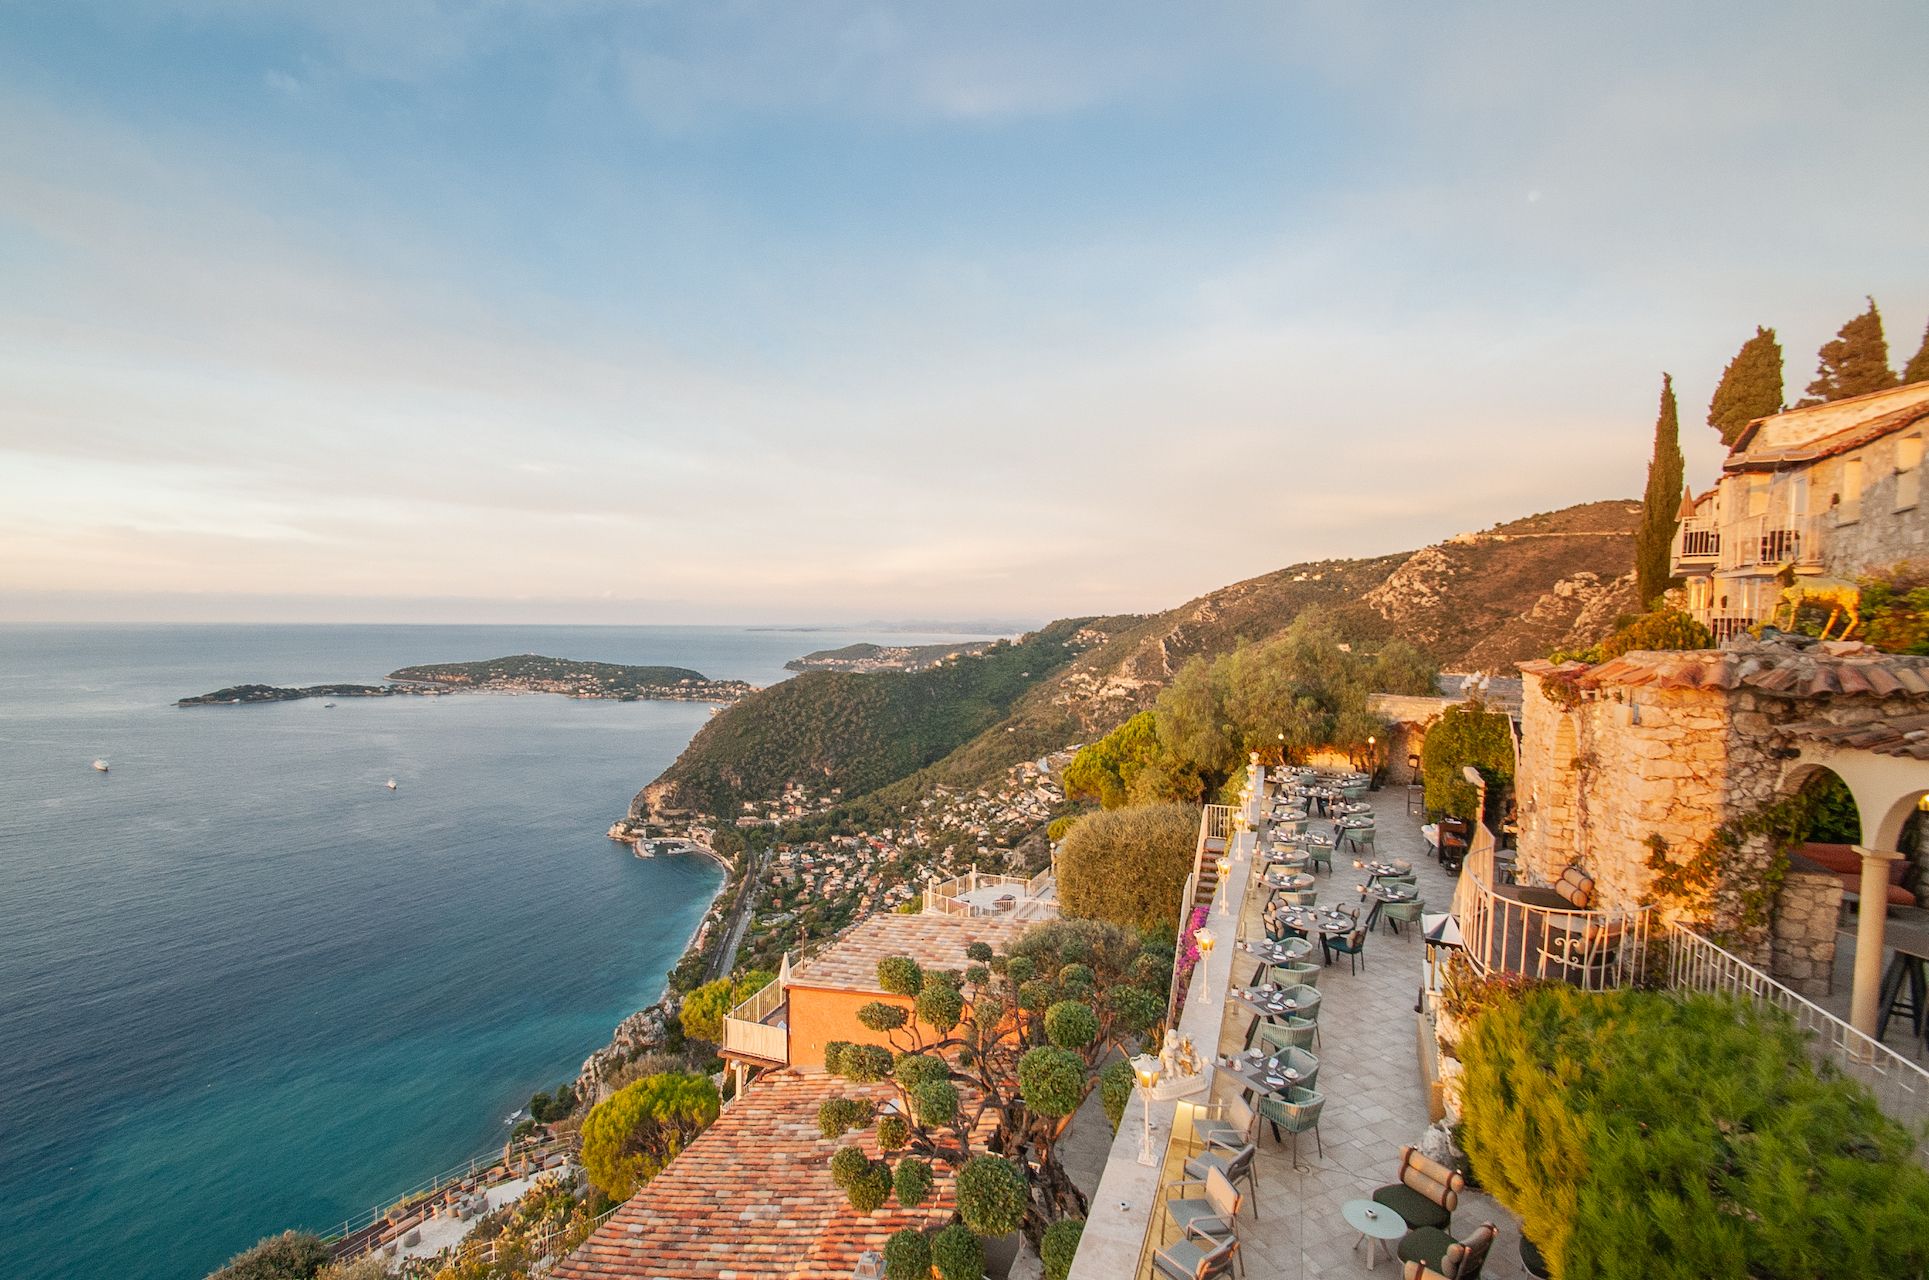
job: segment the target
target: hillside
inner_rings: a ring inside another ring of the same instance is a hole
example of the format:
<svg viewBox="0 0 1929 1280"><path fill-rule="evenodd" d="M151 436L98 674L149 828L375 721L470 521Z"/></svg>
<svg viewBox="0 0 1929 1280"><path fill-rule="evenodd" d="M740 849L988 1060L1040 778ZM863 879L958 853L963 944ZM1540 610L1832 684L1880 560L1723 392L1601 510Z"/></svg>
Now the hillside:
<svg viewBox="0 0 1929 1280"><path fill-rule="evenodd" d="M1447 670L1510 672L1514 663L1605 636L1618 616L1634 611L1633 536L1640 506L1631 501L1606 501L1530 516L1416 551L1372 558L1302 563L1225 587L1161 614L1093 623L1112 633L1020 699L1007 719L882 799L901 802L910 786L931 782L975 786L1013 763L1098 736L1152 703L1171 676L1192 656L1210 657L1279 632L1306 607L1324 606L1357 643L1376 644L1396 634L1419 647Z"/></svg>
<svg viewBox="0 0 1929 1280"><path fill-rule="evenodd" d="M734 813L742 800L768 798L794 779L854 796L878 789L940 759L1003 719L1022 694L1059 670L1098 635L1085 630L1085 619L1056 622L1015 642L997 641L980 654L960 657L921 671L877 673L809 672L746 697L705 724L673 766L635 798L633 816L691 810L719 814Z"/></svg>
<svg viewBox="0 0 1929 1280"><path fill-rule="evenodd" d="M911 646L893 646L870 643L856 643L835 649L815 651L785 663L786 669L794 671L821 670L863 672L924 670L954 656L979 654L991 645L992 641L971 641L955 643Z"/></svg>

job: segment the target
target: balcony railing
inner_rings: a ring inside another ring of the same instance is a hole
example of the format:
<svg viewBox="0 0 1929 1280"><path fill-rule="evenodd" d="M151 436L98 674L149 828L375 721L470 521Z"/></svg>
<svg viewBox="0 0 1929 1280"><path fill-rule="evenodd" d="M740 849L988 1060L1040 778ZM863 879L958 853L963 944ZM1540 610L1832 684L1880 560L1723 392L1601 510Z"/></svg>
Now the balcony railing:
<svg viewBox="0 0 1929 1280"><path fill-rule="evenodd" d="M1589 991L1636 985L1643 979L1654 909L1602 910L1540 904L1514 896L1519 890L1495 884L1492 848L1480 849L1478 840L1466 863L1454 900L1467 961L1479 976L1502 972L1568 980Z"/></svg>
<svg viewBox="0 0 1929 1280"><path fill-rule="evenodd" d="M965 917L981 917L1005 914L1035 919L1055 913L1055 876L1049 867L1030 877L985 873L974 870L966 874L927 884L923 897L923 910L929 913ZM985 890L1001 891L988 900L981 896ZM1001 899L1011 898L1010 904L1001 904Z"/></svg>
<svg viewBox="0 0 1929 1280"><path fill-rule="evenodd" d="M1723 994L1783 1010L1808 1037L1811 1050L1819 1061L1866 1086L1884 1112L1920 1137L1929 1130L1929 1071L1847 1024L1693 930L1677 924L1670 929L1670 989ZM1929 1161L1929 1144L1918 1144L1918 1157Z"/></svg>
<svg viewBox="0 0 1929 1280"><path fill-rule="evenodd" d="M1699 565L1711 565L1717 561L1721 544L1721 532L1712 520L1690 519L1682 522L1676 534L1673 557L1676 566Z"/></svg>
<svg viewBox="0 0 1929 1280"><path fill-rule="evenodd" d="M789 957L786 955L778 977L729 1011L723 1021L724 1039L723 1049L726 1053L773 1063L788 1062L788 1027L784 1014L786 1001L785 985L789 972Z"/></svg>
<svg viewBox="0 0 1929 1280"><path fill-rule="evenodd" d="M1824 527L1821 517L1761 515L1730 522L1719 538L1717 567L1723 570L1740 570L1787 565L1818 567L1822 562Z"/></svg>

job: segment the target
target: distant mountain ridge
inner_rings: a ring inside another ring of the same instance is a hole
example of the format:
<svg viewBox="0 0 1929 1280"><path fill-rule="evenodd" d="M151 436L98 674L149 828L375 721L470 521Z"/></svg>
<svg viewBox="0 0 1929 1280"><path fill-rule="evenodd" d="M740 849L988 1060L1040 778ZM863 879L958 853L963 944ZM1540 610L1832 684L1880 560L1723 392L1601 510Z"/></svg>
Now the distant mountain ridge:
<svg viewBox="0 0 1929 1280"><path fill-rule="evenodd" d="M934 744L924 735L920 751L893 750L890 767L833 772L881 790L880 801L899 804L928 783L977 786L1013 764L1098 736L1148 706L1190 657L1211 657L1276 634L1308 607L1326 608L1349 640L1370 646L1400 635L1449 670L1510 672L1513 664L1561 648L1585 646L1607 635L1618 617L1637 610L1632 559L1639 503L1603 500L1519 519L1407 553L1301 563L1218 589L1163 613L1060 621L1024 639L1051 635L1064 657L1055 664L1032 663L1004 713L939 754L912 764ZM695 798L693 759L733 771L731 794L751 798L749 760L761 757L760 773L779 786L790 776L832 776L821 771L783 776L785 753L761 754L755 726L770 696L782 693L789 733L829 736L838 717L827 704L814 709L822 674L797 678L747 699L706 725L683 757L637 799L639 815L648 796ZM888 716L865 721L865 737L888 745L895 732ZM745 736L727 753L718 751L725 728ZM917 676L846 675L851 682L911 679ZM865 696L855 684L840 691L839 699ZM915 720L919 706L912 700L897 708ZM933 670L947 671L982 659L964 659ZM850 798L864 792L846 784Z"/></svg>

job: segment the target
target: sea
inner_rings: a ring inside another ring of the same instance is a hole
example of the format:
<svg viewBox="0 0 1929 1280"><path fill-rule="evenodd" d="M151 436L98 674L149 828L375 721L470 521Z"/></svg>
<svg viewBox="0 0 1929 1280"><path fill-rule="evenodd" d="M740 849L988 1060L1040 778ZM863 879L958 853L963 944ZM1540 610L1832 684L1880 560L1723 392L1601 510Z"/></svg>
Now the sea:
<svg viewBox="0 0 1929 1280"><path fill-rule="evenodd" d="M177 708L174 699L236 684L377 683L399 666L527 653L685 668L764 685L783 679L787 659L852 642L933 643L973 637L819 629L666 627L0 626L0 1274L56 1280L195 1280L262 1236L289 1227L328 1231L431 1175L499 1147L531 1094L568 1080L625 1016L654 1001L721 882L717 865L697 856L639 859L603 833L711 715L706 704L577 700L547 695L468 694Z"/></svg>

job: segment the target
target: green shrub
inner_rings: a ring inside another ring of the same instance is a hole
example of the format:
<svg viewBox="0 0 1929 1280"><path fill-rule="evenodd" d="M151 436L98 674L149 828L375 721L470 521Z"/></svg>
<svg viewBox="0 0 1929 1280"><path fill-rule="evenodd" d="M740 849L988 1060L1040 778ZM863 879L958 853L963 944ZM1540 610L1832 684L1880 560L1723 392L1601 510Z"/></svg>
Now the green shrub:
<svg viewBox="0 0 1929 1280"><path fill-rule="evenodd" d="M901 1150L907 1145L909 1138L909 1126L902 1116L894 1114L887 1114L879 1118L877 1126L877 1139L880 1150L889 1152Z"/></svg>
<svg viewBox="0 0 1929 1280"><path fill-rule="evenodd" d="M714 1044L722 1041L722 1019L727 1012L769 984L775 978L772 973L762 970L750 970L703 984L685 996L679 1012L679 1021L686 1037Z"/></svg>
<svg viewBox="0 0 1929 1280"><path fill-rule="evenodd" d="M972 1231L962 1224L954 1223L937 1233L932 1242L932 1261L943 1280L982 1280L984 1269L984 1257L982 1241Z"/></svg>
<svg viewBox="0 0 1929 1280"><path fill-rule="evenodd" d="M817 1118L820 1131L824 1138L833 1139L866 1123L871 1115L871 1107L865 1102L855 1098L841 1097L831 1097L823 1100L820 1104Z"/></svg>
<svg viewBox="0 0 1929 1280"><path fill-rule="evenodd" d="M1716 647L1712 634L1704 625L1682 610L1663 607L1640 615L1594 646L1580 650L1558 651L1549 657L1554 662L1579 661L1591 664L1599 664L1633 651L1669 651L1706 649Z"/></svg>
<svg viewBox="0 0 1929 1280"><path fill-rule="evenodd" d="M856 1012L857 1021L872 1032L883 1033L902 1029L909 1021L909 1013L901 1006L878 1001L872 1001L860 1006Z"/></svg>
<svg viewBox="0 0 1929 1280"><path fill-rule="evenodd" d="M930 1243L920 1231L914 1228L905 1228L896 1232L887 1240L884 1250L886 1280L928 1280L932 1261Z"/></svg>
<svg viewBox="0 0 1929 1280"><path fill-rule="evenodd" d="M1513 782L1514 756L1511 725L1506 715L1488 712L1475 702L1450 707L1429 727L1421 753L1426 806L1466 820L1477 820L1478 791L1463 777L1464 766L1473 765L1492 787Z"/></svg>
<svg viewBox="0 0 1929 1280"><path fill-rule="evenodd" d="M916 996L923 986L923 976L921 968L914 959L904 956L892 956L880 960L877 964L877 975L879 984L886 993L903 996Z"/></svg>
<svg viewBox="0 0 1929 1280"><path fill-rule="evenodd" d="M582 1164L592 1183L615 1201L626 1200L717 1118L721 1097L707 1075L667 1073L648 1077L623 1088L590 1111L582 1128Z"/></svg>
<svg viewBox="0 0 1929 1280"><path fill-rule="evenodd" d="M1006 1235L1018 1228L1026 1205L1027 1190L1024 1178L1010 1161L996 1155L979 1155L967 1162L957 1175L957 1207L964 1225L979 1236L994 1237Z"/></svg>
<svg viewBox="0 0 1929 1280"><path fill-rule="evenodd" d="M880 1209L893 1190L892 1174L889 1166L880 1161L867 1161L864 1170L856 1175L845 1189L850 1206L859 1214L870 1214Z"/></svg>
<svg viewBox="0 0 1929 1280"><path fill-rule="evenodd" d="M1084 1219L1068 1218L1051 1224L1043 1234L1040 1250L1044 1280L1066 1280L1074 1260L1082 1234Z"/></svg>
<svg viewBox="0 0 1929 1280"><path fill-rule="evenodd" d="M1147 926L1177 917L1184 884L1192 869L1200 820L1199 808L1182 804L1158 804L1109 810L1089 815L1070 832L1058 854L1058 893L1063 915L1102 920L1125 926Z"/></svg>
<svg viewBox="0 0 1929 1280"><path fill-rule="evenodd" d="M1045 1012L1044 1026L1048 1039L1061 1049L1081 1049L1091 1044L1099 1034L1099 1021L1090 1006L1076 1000L1062 1000L1052 1004ZM1084 969L1088 977L1085 985L1089 988L1089 970L1082 966L1067 966L1067 969Z"/></svg>
<svg viewBox="0 0 1929 1280"><path fill-rule="evenodd" d="M1106 1066L1099 1074L1099 1086L1101 1103L1112 1130L1116 1134L1129 1101L1135 1082L1134 1072L1128 1060L1118 1059Z"/></svg>
<svg viewBox="0 0 1929 1280"><path fill-rule="evenodd" d="M1067 1049L1045 1045L1032 1048L1023 1055L1017 1069L1020 1093L1027 1107L1042 1115L1060 1117L1071 1115L1082 1102L1087 1070L1082 1059Z"/></svg>
<svg viewBox="0 0 1929 1280"><path fill-rule="evenodd" d="M1553 984L1487 1000L1457 1048L1464 1067L1462 1140L1482 1184L1519 1217L1557 1275L1616 1280L1802 1280L1823 1276L1921 1276L1929 1266L1929 1175L1912 1161L1912 1141L1853 1081L1816 1075L1801 1034L1783 1015L1720 998L1633 992L1590 994Z"/></svg>
<svg viewBox="0 0 1929 1280"><path fill-rule="evenodd" d="M948 1034L957 1026L963 1016L964 1002L960 989L949 981L938 980L934 977L925 982L915 1001L917 1016L926 1025L942 1035Z"/></svg>
<svg viewBox="0 0 1929 1280"><path fill-rule="evenodd" d="M934 1178L930 1164L921 1158L907 1157L900 1160L893 1173L893 1192L899 1204L906 1208L915 1208L923 1204L931 1193L934 1183Z"/></svg>
<svg viewBox="0 0 1929 1280"><path fill-rule="evenodd" d="M957 1089L948 1079L936 1079L923 1082L908 1090L909 1096L916 1119L923 1125L937 1127L951 1124L958 1113L959 1097Z"/></svg>
<svg viewBox="0 0 1929 1280"><path fill-rule="evenodd" d="M266 1238L234 1257L224 1266L210 1275L207 1280L312 1280L330 1257L328 1246L320 1237L308 1232L285 1231L277 1235Z"/></svg>
<svg viewBox="0 0 1929 1280"><path fill-rule="evenodd" d="M848 1190L866 1171L869 1165L869 1159L861 1148L854 1146L846 1146L838 1149L831 1158L829 1166L833 1182L841 1189Z"/></svg>

